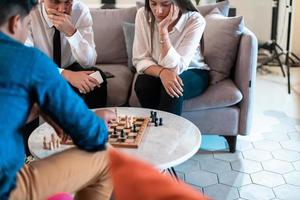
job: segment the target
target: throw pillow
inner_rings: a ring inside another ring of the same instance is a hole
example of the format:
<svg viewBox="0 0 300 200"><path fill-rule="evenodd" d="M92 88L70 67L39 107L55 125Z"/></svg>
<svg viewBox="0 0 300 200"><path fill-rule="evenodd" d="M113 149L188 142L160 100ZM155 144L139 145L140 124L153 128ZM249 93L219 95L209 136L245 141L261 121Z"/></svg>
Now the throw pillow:
<svg viewBox="0 0 300 200"><path fill-rule="evenodd" d="M151 166L143 162L130 157L115 150L109 149L110 163L110 170L113 183L116 200L142 200L140 199L148 200L152 199L159 200L164 200L168 199L177 200L204 200L208 198L203 197L203 194L199 193L192 188L183 183L179 183L175 181L169 176L161 174L158 170Z"/></svg>
<svg viewBox="0 0 300 200"><path fill-rule="evenodd" d="M244 28L244 24L243 17L224 17L216 7L210 14L205 17L206 21L206 27L204 31L203 39L204 51L204 57L205 61L209 66L211 68L210 73L210 83L214 84L227 78L230 76L231 69L235 63L236 59L236 56L241 36L243 32Z"/></svg>
<svg viewBox="0 0 300 200"><path fill-rule="evenodd" d="M204 17L210 13L210 12L216 8L218 8L220 12L221 12L223 16L228 16L230 5L229 6L229 1L227 0L226 1L218 2L219 3L205 5L199 6L197 7L202 16L204 16Z"/></svg>
<svg viewBox="0 0 300 200"><path fill-rule="evenodd" d="M135 27L135 25L131 23L124 22L122 26L125 40L125 44L127 53L128 60L128 64L127 64L130 69L133 69L134 67L132 61L132 51L134 39Z"/></svg>

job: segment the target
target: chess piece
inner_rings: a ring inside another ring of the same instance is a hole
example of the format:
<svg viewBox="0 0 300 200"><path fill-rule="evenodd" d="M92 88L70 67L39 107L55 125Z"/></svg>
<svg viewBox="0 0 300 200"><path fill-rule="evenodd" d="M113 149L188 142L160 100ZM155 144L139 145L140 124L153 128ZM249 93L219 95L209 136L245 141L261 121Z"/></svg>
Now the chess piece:
<svg viewBox="0 0 300 200"><path fill-rule="evenodd" d="M125 128L129 128L129 120L127 114L125 117Z"/></svg>
<svg viewBox="0 0 300 200"><path fill-rule="evenodd" d="M133 124L133 132L136 133L137 131L136 130L136 126L137 125Z"/></svg>
<svg viewBox="0 0 300 200"><path fill-rule="evenodd" d="M163 119L161 118L159 118L159 126L162 126L163 124Z"/></svg>
<svg viewBox="0 0 300 200"><path fill-rule="evenodd" d="M55 134L53 132L51 135L51 142L55 142Z"/></svg>
<svg viewBox="0 0 300 200"><path fill-rule="evenodd" d="M157 118L155 118L155 122L153 123L155 123L155 127L159 126L158 125L157 120Z"/></svg>
<svg viewBox="0 0 300 200"><path fill-rule="evenodd" d="M121 138L125 138L125 133L123 129L121 132Z"/></svg>
<svg viewBox="0 0 300 200"><path fill-rule="evenodd" d="M133 124L133 117L131 115L129 118L129 128L132 128Z"/></svg>
<svg viewBox="0 0 300 200"><path fill-rule="evenodd" d="M117 107L115 107L115 111L116 119L118 118Z"/></svg>
<svg viewBox="0 0 300 200"><path fill-rule="evenodd" d="M54 149L54 147L52 141L51 141L49 143L48 141L48 146L49 148L47 149L52 150Z"/></svg>
<svg viewBox="0 0 300 200"><path fill-rule="evenodd" d="M47 144L47 140L45 135L43 138L43 147L44 149L48 149Z"/></svg>
<svg viewBox="0 0 300 200"><path fill-rule="evenodd" d="M56 141L56 148L60 148L60 142L58 138Z"/></svg>
<svg viewBox="0 0 300 200"><path fill-rule="evenodd" d="M114 131L113 134L116 135L117 133L117 129L118 128L114 127Z"/></svg>

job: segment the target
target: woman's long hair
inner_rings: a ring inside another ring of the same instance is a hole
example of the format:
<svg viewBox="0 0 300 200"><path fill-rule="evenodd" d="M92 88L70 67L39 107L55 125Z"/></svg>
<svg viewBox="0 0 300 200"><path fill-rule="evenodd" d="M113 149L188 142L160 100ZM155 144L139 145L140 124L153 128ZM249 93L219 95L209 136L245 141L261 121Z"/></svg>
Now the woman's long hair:
<svg viewBox="0 0 300 200"><path fill-rule="evenodd" d="M179 8L180 12L180 13L184 13L190 11L200 12L198 10L191 1L192 0L170 0ZM145 0L145 10L147 21L148 21L151 33L150 34L151 37L150 38L154 38L153 37L154 30L155 18L151 10L150 5L150 0ZM151 53L153 49L153 44L152 39L151 40Z"/></svg>

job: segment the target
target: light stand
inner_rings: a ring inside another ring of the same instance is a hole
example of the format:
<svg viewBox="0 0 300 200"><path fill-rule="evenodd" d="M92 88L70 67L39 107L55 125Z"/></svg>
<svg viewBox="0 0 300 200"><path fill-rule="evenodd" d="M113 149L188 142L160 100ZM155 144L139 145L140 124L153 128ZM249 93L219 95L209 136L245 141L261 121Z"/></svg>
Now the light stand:
<svg viewBox="0 0 300 200"><path fill-rule="evenodd" d="M280 1L278 0L273 0L272 11L272 16L271 35L271 41L266 42L261 44L259 44L259 49L263 49L268 50L271 54L271 56L260 64L258 67L258 68L263 66L266 65L271 65L268 63L274 63L274 61L276 61L280 67L283 75L285 78L285 74L282 61L281 62L280 56L284 55L283 49L280 46L277 42L277 33L278 21L279 5Z"/></svg>
<svg viewBox="0 0 300 200"><path fill-rule="evenodd" d="M287 40L287 44L286 48L287 52L286 55L285 64L287 68L287 72L288 86L288 93L290 94L291 91L290 86L290 64L289 62L290 58L289 54L290 56L290 38L291 26L292 14L292 10L293 0L290 0L289 6L288 4L286 7L288 10L289 8L288 21L288 25Z"/></svg>

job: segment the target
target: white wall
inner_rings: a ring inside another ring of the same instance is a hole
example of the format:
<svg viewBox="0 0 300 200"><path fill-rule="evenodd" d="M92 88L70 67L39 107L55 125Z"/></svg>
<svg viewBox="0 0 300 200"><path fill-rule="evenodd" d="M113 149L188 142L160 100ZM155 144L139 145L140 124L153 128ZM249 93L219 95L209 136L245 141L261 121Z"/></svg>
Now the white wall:
<svg viewBox="0 0 300 200"><path fill-rule="evenodd" d="M295 4L293 12L294 12L294 19L293 17L294 22L293 37L293 47L292 49L294 53L300 57L300 0L298 0L294 1Z"/></svg>
<svg viewBox="0 0 300 200"><path fill-rule="evenodd" d="M272 8L273 0L229 0L231 5L237 9L237 15L243 15L247 26L255 33L258 39L262 41L266 41L270 40L271 34ZM300 56L300 0L293 0L294 4L293 8L294 17L293 15L293 20L291 40L291 48L296 54ZM288 13L286 7L285 9L286 4L290 0L280 0L279 10L278 29L277 36L278 42L284 49L286 48L287 30L287 25ZM117 3L121 4L125 4L134 5L137 0L117 0ZM95 6L100 4L100 0L82 0L82 1ZM215 0L201 0L201 4L203 4L215 2Z"/></svg>

